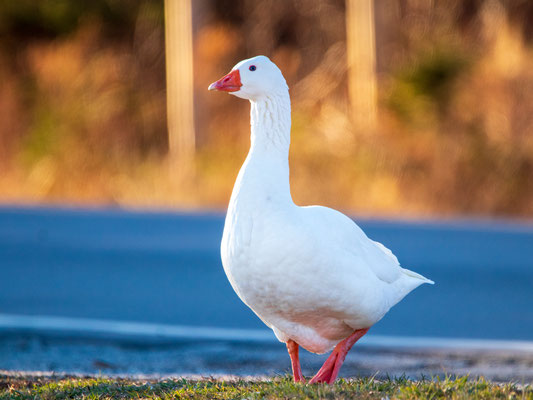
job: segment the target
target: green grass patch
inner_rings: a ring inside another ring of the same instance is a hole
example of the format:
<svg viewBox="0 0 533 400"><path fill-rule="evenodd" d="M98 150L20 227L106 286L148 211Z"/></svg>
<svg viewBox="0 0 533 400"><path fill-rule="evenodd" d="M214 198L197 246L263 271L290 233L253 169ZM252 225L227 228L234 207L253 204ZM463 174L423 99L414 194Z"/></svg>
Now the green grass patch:
<svg viewBox="0 0 533 400"><path fill-rule="evenodd" d="M425 379L418 381L403 379L376 380L372 378L341 379L335 385L310 385L294 384L289 377L278 377L268 381L203 379L199 380L176 379L162 380L139 380L129 379L54 377L49 378L9 376L0 375L0 399L210 399L382 399L522 399L533 400L533 387L521 385L491 383L482 378L471 380L466 377L438 379Z"/></svg>

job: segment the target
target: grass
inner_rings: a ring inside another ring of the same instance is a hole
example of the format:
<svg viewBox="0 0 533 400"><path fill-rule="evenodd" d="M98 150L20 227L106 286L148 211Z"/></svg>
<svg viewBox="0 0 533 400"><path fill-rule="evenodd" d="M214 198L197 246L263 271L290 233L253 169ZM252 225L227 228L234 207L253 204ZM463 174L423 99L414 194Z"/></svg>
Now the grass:
<svg viewBox="0 0 533 400"><path fill-rule="evenodd" d="M466 377L454 378L450 377L414 381L403 378L384 380L378 380L371 378L359 378L347 380L340 380L334 385L308 385L294 384L289 376L276 378L267 381L247 380L224 380L210 379L192 380L184 379L150 380L66 377L29 377L0 375L0 399L192 399L373 399L524 399L533 400L533 387L513 384L500 384L492 383L482 378L471 380Z"/></svg>

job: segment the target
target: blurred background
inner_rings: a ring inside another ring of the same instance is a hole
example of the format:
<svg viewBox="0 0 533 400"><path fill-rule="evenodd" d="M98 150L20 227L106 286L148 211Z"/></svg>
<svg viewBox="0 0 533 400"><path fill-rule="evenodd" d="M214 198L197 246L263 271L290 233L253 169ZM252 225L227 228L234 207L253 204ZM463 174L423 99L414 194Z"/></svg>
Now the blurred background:
<svg viewBox="0 0 533 400"><path fill-rule="evenodd" d="M281 68L290 87L293 104L291 175L293 197L298 204L322 203L361 214L378 215L499 215L532 218L533 206L533 4L526 0L475 0L447 1L400 0L371 2L350 0L220 1L168 2L167 54L165 58L165 5L163 1L96 0L89 2L20 0L0 2L0 201L4 203L30 203L224 209L249 143L248 103L227 95L207 93L207 85L229 71L238 60L259 54L269 55ZM166 79L169 98L174 98L169 119L178 121L167 131ZM165 73L166 58L171 68Z"/></svg>
<svg viewBox="0 0 533 400"><path fill-rule="evenodd" d="M349 357L342 373L386 376L454 373L525 382L533 380L533 65L533 2L526 0L135 0L21 0L0 2L0 370L130 374L275 374L289 371L287 351L233 292L220 265L219 247L225 212L234 181L249 147L249 103L226 94L207 92L208 85L228 72L239 60L264 53L277 63L288 81L292 102L291 186L296 204L323 204L360 217L356 220L371 237L391 248L404 265L436 281L437 285L418 288L376 325ZM313 374L325 359L303 352L304 374Z"/></svg>

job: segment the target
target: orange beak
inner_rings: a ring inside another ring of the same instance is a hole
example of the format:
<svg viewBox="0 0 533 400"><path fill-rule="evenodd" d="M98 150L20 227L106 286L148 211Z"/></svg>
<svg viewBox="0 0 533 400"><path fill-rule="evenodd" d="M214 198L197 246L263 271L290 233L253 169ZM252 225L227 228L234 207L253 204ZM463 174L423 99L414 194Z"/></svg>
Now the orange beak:
<svg viewBox="0 0 533 400"><path fill-rule="evenodd" d="M240 90L242 84L240 78L240 74L238 69L236 69L210 85L207 90L214 90L230 92L234 92Z"/></svg>

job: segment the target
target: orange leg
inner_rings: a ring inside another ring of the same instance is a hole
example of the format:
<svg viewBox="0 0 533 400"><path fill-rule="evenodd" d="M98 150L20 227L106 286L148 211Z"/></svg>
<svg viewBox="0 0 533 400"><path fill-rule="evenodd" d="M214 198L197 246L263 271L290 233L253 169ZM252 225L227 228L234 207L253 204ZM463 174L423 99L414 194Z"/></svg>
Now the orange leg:
<svg viewBox="0 0 533 400"><path fill-rule="evenodd" d="M336 379L348 352L359 339L368 332L369 328L354 331L349 337L338 343L330 355L321 368L309 383L325 383L332 384Z"/></svg>
<svg viewBox="0 0 533 400"><path fill-rule="evenodd" d="M289 339L286 344L291 361L291 364L294 378L294 382L305 382L305 378L303 376L299 360L299 345L295 342L293 340Z"/></svg>

